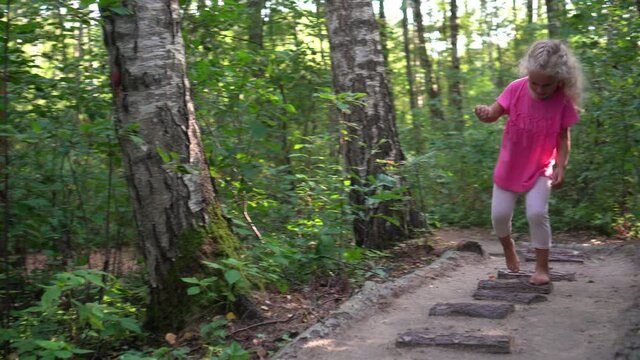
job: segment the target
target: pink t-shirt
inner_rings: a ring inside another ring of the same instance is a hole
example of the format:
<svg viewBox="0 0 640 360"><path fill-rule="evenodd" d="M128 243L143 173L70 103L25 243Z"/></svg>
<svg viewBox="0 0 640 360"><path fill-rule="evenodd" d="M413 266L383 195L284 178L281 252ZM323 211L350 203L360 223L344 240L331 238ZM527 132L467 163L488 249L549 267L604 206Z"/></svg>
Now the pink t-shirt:
<svg viewBox="0 0 640 360"><path fill-rule="evenodd" d="M543 176L551 176L556 157L557 140L561 129L565 129L576 123L579 119L572 101L560 88L551 96L543 100L539 100L530 95L528 87L528 76L512 82L496 100L504 108L508 118L505 128L501 147L494 173L494 183L499 187L509 191L518 192L527 192L533 187L538 177Z"/></svg>

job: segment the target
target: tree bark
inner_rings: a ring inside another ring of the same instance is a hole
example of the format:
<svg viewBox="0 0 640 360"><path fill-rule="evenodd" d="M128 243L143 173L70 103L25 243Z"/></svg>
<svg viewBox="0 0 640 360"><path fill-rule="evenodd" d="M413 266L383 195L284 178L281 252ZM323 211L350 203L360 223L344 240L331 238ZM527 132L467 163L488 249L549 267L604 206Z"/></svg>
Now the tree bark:
<svg viewBox="0 0 640 360"><path fill-rule="evenodd" d="M476 334L460 333L437 333L433 332L428 329L422 330L409 330L400 334L396 340L396 346L401 347L436 346L469 350L492 353L511 353L514 342L514 338L508 335L488 334L480 333Z"/></svg>
<svg viewBox="0 0 640 360"><path fill-rule="evenodd" d="M418 216L402 187L404 183L403 177L391 173L392 169L399 167L405 159L398 138L394 108L384 66L377 23L375 19L371 0L328 0L326 10L333 74L334 92L339 93L365 93L364 106L358 105L352 106L349 112L344 113L344 122L347 132L343 150L346 170L351 178L350 202L355 215L353 228L356 245L372 248L383 248L389 246L391 242L408 238L411 230L423 227L422 217ZM395 198L389 199L390 193Z"/></svg>
<svg viewBox="0 0 640 360"><path fill-rule="evenodd" d="M123 163L140 239L148 270L151 291L147 322L150 331L177 331L185 325L185 315L193 309L191 297L187 297L185 284L180 278L194 276L202 272L201 259L219 255L234 255L237 243L221 213L204 155L187 77L185 53L180 25L181 21L178 1L139 0L123 3L132 14L121 15L106 9L101 9L104 22L104 38L109 55L116 129L123 155Z"/></svg>
<svg viewBox="0 0 640 360"><path fill-rule="evenodd" d="M265 5L265 0L249 0L247 5L249 13L249 21L248 25L249 33L249 47L255 50L263 48L263 27L264 23L262 15L262 11Z"/></svg>
<svg viewBox="0 0 640 360"><path fill-rule="evenodd" d="M464 316L480 318L499 319L503 319L515 311L515 306L512 304L492 304L470 303L437 303L430 309L429 316Z"/></svg>
<svg viewBox="0 0 640 360"><path fill-rule="evenodd" d="M380 39L381 43L385 69L389 70L388 45L387 47L388 36L387 31L388 33L386 18L384 3L384 0L379 0L379 13L380 35Z"/></svg>
<svg viewBox="0 0 640 360"><path fill-rule="evenodd" d="M427 52L423 19L421 9L421 0L413 0L413 14L418 40L418 47L417 51L421 68L424 75L424 82L425 92L428 97L427 105L433 122L442 123L444 120L444 114L441 107L439 89L434 74L433 67L433 63Z"/></svg>
<svg viewBox="0 0 640 360"><path fill-rule="evenodd" d="M461 82L460 79L460 60L458 54L458 36L459 32L458 11L457 0L451 0L450 4L451 8L450 26L451 32L451 57L452 75L450 78L450 95L451 103L455 111L455 115L454 125L456 130L461 131L463 127L463 122L462 115L463 111Z"/></svg>
<svg viewBox="0 0 640 360"><path fill-rule="evenodd" d="M418 107L417 97L415 91L415 82L412 67L409 31L407 11L408 0L404 0L402 6L402 11L403 47L405 58L406 75L408 87L408 91L410 103L410 109L413 129L412 134L412 144L417 154L418 153L422 153L424 149L424 142L422 134L423 129L419 120L416 115L416 111Z"/></svg>
<svg viewBox="0 0 640 360"><path fill-rule="evenodd" d="M550 39L560 39L562 35L561 32L561 25L562 27L561 19L563 15L565 6L563 0L545 0L546 2L547 17L548 23L548 35Z"/></svg>
<svg viewBox="0 0 640 360"><path fill-rule="evenodd" d="M505 301L515 303L525 304L529 305L535 303L543 302L548 300L546 296L540 294L534 293L529 293L509 292L501 290L493 290L477 289L473 295L473 298L477 300L492 300Z"/></svg>

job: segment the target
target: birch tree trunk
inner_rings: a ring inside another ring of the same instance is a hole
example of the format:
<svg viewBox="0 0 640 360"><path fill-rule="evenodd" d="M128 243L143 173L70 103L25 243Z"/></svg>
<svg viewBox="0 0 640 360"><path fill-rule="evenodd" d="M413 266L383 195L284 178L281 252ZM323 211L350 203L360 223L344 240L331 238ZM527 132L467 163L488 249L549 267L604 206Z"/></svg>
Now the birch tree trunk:
<svg viewBox="0 0 640 360"><path fill-rule="evenodd" d="M134 2L122 2L132 14L120 15L105 9L101 9L104 22L104 36L110 62L115 121L123 156L123 163L140 239L148 270L151 293L146 326L152 331L177 331L184 326L186 314L193 310L191 297L187 296L185 283L179 279L202 273L201 259L217 255L234 255L237 243L220 211L203 151L187 77L185 54L180 25L181 21L178 0L138 0Z"/></svg>
<svg viewBox="0 0 640 360"><path fill-rule="evenodd" d="M354 105L343 119L347 133L343 148L346 171L351 177L350 202L355 215L353 228L356 245L372 248L383 248L389 246L391 242L406 239L412 230L423 227L422 219L413 208L407 191L402 189L404 182L401 176L392 173L391 169L397 169L405 159L399 143L396 125L395 112L386 76L380 42L379 31L374 15L371 0L327 0L327 22L332 61L334 92L339 93L365 93L363 100L366 106Z"/></svg>

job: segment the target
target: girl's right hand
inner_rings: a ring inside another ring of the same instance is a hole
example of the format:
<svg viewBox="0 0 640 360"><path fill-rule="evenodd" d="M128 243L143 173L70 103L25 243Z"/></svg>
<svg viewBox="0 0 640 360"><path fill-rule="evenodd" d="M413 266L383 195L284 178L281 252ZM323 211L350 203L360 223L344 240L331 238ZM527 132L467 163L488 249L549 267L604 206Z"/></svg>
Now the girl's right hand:
<svg viewBox="0 0 640 360"><path fill-rule="evenodd" d="M475 115L482 121L484 122L488 122L491 118L491 109L489 106L485 105L477 105L474 110Z"/></svg>

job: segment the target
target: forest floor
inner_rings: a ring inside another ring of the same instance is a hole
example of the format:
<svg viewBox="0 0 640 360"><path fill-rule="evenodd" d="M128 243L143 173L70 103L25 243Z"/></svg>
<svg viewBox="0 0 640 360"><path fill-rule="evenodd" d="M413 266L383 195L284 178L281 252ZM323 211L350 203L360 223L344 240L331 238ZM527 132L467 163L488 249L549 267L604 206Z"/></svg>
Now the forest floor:
<svg viewBox="0 0 640 360"><path fill-rule="evenodd" d="M401 243L375 260L375 266L384 276L368 276L364 284L353 285L343 273L332 277L318 276L308 285L290 289L284 294L277 291L263 291L252 294L252 301L265 318L251 321L236 319L230 321L226 330L230 341L236 341L251 353L251 359L352 360L430 359L451 360L492 359L497 356L454 349L423 348L419 349L396 348L395 343L398 334L410 329L426 328L439 331L507 333L515 338L512 355L502 355L517 360L539 359L640 360L640 241L605 237L586 232L554 233L554 245L579 249L588 256L584 264L552 263L553 270L576 272L577 282L556 282L547 302L531 305L516 305L516 311L505 320L496 320L449 317L428 317L429 309L437 302L478 302L471 297L479 280L495 278L497 270L504 268L504 258L496 238L486 229L436 229L429 237ZM197 359L204 349L199 338L198 321L193 321L193 326L167 341L169 346L186 348ZM116 258L120 271L128 272L137 268L135 252L131 251ZM465 242L478 242L486 254L481 256L471 252L446 252ZM518 248L525 248L529 242L527 234L514 234ZM96 254L89 259L90 267L101 268L104 255ZM40 255L29 259L28 269L32 269L43 262ZM523 269L533 269L533 263L521 259Z"/></svg>
<svg viewBox="0 0 640 360"><path fill-rule="evenodd" d="M425 328L440 331L507 333L515 338L514 352L506 357L514 359L640 359L640 243L584 233L555 234L554 241L556 245L583 248L587 258L584 264L552 263L553 270L576 272L577 282L557 282L548 302L531 305L517 305L515 313L503 320L428 316L429 309L437 302L473 302L472 295L478 280L495 278L496 271L505 267L501 249L487 229L439 229L430 240L436 249L430 252L426 241L413 241L398 245L381 263L388 275L385 279L375 278L364 287L391 286L391 296L356 299L362 305L352 305L362 289L351 288L343 277L317 279L309 286L283 294L264 292L255 294L254 301L267 317L266 321L247 323L232 321L229 330L232 339L252 351L252 359L312 359L316 360L363 359L492 359L497 356L454 349L426 348L413 349L397 348L395 342L398 334L410 329ZM439 255L462 241L478 241L488 255L483 257L472 253L459 253L443 266L429 267ZM527 235L515 235L519 247L527 247ZM533 263L522 260L522 268L532 270ZM405 284L393 288L395 283Z"/></svg>

